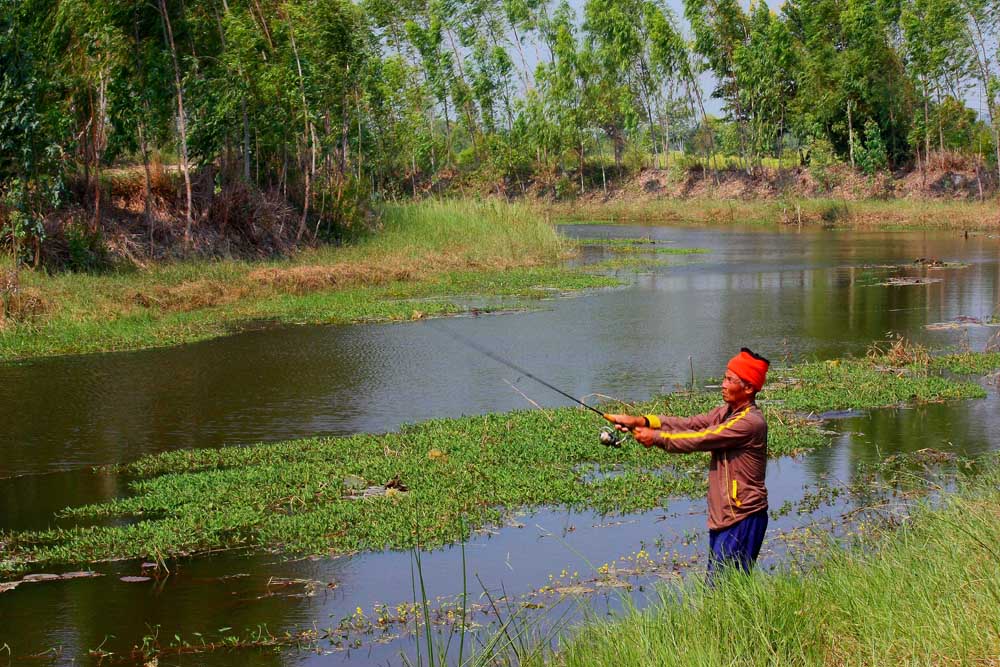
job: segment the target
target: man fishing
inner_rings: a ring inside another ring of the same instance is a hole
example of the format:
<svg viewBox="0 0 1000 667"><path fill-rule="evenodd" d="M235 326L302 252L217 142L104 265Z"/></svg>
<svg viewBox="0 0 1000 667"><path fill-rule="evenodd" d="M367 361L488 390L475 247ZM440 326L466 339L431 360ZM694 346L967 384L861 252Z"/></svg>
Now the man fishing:
<svg viewBox="0 0 1000 667"><path fill-rule="evenodd" d="M765 477L767 457L767 424L754 399L764 383L770 361L743 347L729 362L723 380L721 393L725 404L706 413L690 417L611 414L605 416L618 430L631 432L637 441L646 447L657 446L668 452L680 453L707 451L711 453L709 472L708 517L710 548L707 576L711 584L714 573L727 566L735 566L743 572L749 572L758 556L768 522Z"/></svg>

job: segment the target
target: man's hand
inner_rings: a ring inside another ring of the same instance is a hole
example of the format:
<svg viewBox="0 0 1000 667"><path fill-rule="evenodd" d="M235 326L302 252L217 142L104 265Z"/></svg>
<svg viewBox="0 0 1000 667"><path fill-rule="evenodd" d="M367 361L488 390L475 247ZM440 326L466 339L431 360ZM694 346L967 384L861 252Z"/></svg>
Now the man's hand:
<svg viewBox="0 0 1000 667"><path fill-rule="evenodd" d="M605 418L614 424L617 430L626 432L647 426L647 421L645 417L641 416L633 416L622 414L604 414Z"/></svg>
<svg viewBox="0 0 1000 667"><path fill-rule="evenodd" d="M637 427L632 432L633 436L637 442L648 448L656 445L656 435L657 431L654 429L646 427Z"/></svg>

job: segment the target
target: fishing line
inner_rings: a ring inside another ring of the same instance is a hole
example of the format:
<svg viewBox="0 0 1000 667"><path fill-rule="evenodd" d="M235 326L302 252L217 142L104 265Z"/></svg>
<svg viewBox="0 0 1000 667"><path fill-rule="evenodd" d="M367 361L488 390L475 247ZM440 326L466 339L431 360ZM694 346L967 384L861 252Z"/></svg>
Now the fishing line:
<svg viewBox="0 0 1000 667"><path fill-rule="evenodd" d="M426 324L431 325L437 330L448 335L472 349L497 362L514 370L553 391L571 400L581 406L599 415L604 419L607 419L605 413L587 404L514 363L489 350L465 336L432 321L428 320Z"/></svg>

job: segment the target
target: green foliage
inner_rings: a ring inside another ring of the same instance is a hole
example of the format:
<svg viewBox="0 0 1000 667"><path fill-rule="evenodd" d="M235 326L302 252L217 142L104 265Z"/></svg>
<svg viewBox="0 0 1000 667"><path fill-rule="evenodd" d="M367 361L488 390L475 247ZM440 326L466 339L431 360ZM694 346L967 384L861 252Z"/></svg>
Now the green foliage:
<svg viewBox="0 0 1000 667"><path fill-rule="evenodd" d="M64 227L63 234L67 246L68 260L68 268L75 271L95 271L107 268L108 262L108 254L101 237L100 230L91 230L89 226L78 221Z"/></svg>
<svg viewBox="0 0 1000 667"><path fill-rule="evenodd" d="M155 153L180 156L184 181L194 181L193 208L210 207L210 191L240 188L280 194L299 214L296 241L341 237L345 228L364 220L368 203L456 188L527 193L532 182L559 182L559 197L604 186L611 177L652 166L699 165L706 169L766 167L789 146L826 145L843 162L854 152L866 174L906 164L937 139L937 149L996 157L1000 72L995 50L998 11L988 0L909 0L900 4L859 0L788 0L777 10L760 1L747 7L735 0L685 0L683 7L694 41L688 42L668 4L658 0L508 0L499 4L464 0L398 4L382 0L296 0L260 3L159 0L151 3L69 0L2 0L0 15L0 191L20 187L18 230L31 227L68 201L48 196L71 181L74 204L93 214L95 227L109 208L98 185L103 169ZM718 120L707 116L700 75L711 71L724 114ZM965 90L973 82L985 92L985 121L964 105Z"/></svg>
<svg viewBox="0 0 1000 667"><path fill-rule="evenodd" d="M8 189L0 192L0 242L0 247L8 247L16 262L31 263L36 259L36 249L39 242L44 239L44 229L41 219L34 217L26 210L24 184L17 179L8 184Z"/></svg>
<svg viewBox="0 0 1000 667"><path fill-rule="evenodd" d="M795 99L790 105L790 123L801 136L811 139L826 138L842 160L849 155L851 132L858 132L861 119L872 118L881 126L891 162L899 161L907 155L906 135L913 112L911 101L911 83L904 74L904 63L892 40L898 18L890 8L861 0L850 0L844 3L833 0L795 1L785 3L783 10L796 45L797 61L801 66Z"/></svg>
<svg viewBox="0 0 1000 667"><path fill-rule="evenodd" d="M873 120L869 119L865 122L863 143L855 148L855 160L861 171L869 176L873 176L877 173L885 170L888 166L888 157L886 149L881 137L881 130Z"/></svg>
<svg viewBox="0 0 1000 667"><path fill-rule="evenodd" d="M808 167L811 175L824 191L831 191L840 181L831 168L839 162L837 158L832 144L825 138L818 138L811 143L807 150L808 158Z"/></svg>

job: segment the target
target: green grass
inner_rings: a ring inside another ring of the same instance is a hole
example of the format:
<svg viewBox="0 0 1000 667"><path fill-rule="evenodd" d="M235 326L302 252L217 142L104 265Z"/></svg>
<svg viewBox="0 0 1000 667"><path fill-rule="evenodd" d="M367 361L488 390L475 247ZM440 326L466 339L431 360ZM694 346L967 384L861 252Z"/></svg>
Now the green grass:
<svg viewBox="0 0 1000 667"><path fill-rule="evenodd" d="M588 270L600 271L648 272L658 267L668 266L672 263L668 260L654 257L619 257L588 265Z"/></svg>
<svg viewBox="0 0 1000 667"><path fill-rule="evenodd" d="M996 225L996 207L994 202L906 200L850 200L827 198L790 198L747 200L706 198L692 199L629 199L597 204L572 202L547 206L548 210L562 222L603 224L614 223L647 224L742 225L758 226L796 225L836 227L889 230L964 229L973 230L993 230Z"/></svg>
<svg viewBox="0 0 1000 667"><path fill-rule="evenodd" d="M613 255L626 255L622 257L616 257L597 263L586 265L589 271L625 271L644 272L660 266L668 266L671 262L664 256L689 256L709 253L709 249L699 248L673 247L658 245L656 241L648 237L636 238L584 239L578 240L579 246L592 245L605 246Z"/></svg>
<svg viewBox="0 0 1000 667"><path fill-rule="evenodd" d="M708 254L710 250L703 248L676 247L668 246L649 237L642 237L638 238L617 238L595 239L582 238L577 240L579 246L606 246L611 252L624 254L641 253L675 255Z"/></svg>
<svg viewBox="0 0 1000 667"><path fill-rule="evenodd" d="M738 665L742 666L909 665L991 665L1000 653L1000 547L1000 489L995 480L1000 471L995 459L988 469L936 504L925 502L897 529L865 539L863 544L847 551L831 543L815 568L805 575L788 572L731 577L712 591L693 581L680 593L669 590L653 608L641 611L631 608L615 620L590 619L545 662L568 667L588 665Z"/></svg>
<svg viewBox="0 0 1000 667"><path fill-rule="evenodd" d="M167 557L227 548L270 548L302 553L332 553L412 547L417 529L427 547L457 541L465 531L499 521L506 510L554 505L592 508L602 512L631 512L652 509L671 497L704 494L706 455L669 456L631 444L622 449L606 449L596 442L601 419L573 407L427 421L390 434L310 439L258 446L176 451L141 459L121 469L136 478L129 497L103 504L66 509L66 516L133 518L132 524L1 534L0 572L9 574L37 564L74 564L120 558ZM777 457L824 446L826 437L816 422L799 416L799 412L892 405L911 400L963 399L984 396L981 386L949 380L910 367L886 371L883 359L800 365L778 373L760 401L770 423L770 455ZM720 402L715 393L671 394L631 408L636 413L696 414ZM382 485L397 476L410 491L367 500L351 499L344 481L360 478L362 485ZM595 469L624 471L620 476L591 478Z"/></svg>
<svg viewBox="0 0 1000 667"><path fill-rule="evenodd" d="M134 349L191 342L232 333L248 321L268 320L281 323L340 323L403 320L416 316L450 314L466 309L448 298L466 296L540 298L555 291L619 285L619 281L556 266L574 248L537 214L522 206L491 202L432 202L385 206L381 213L382 229L343 247L321 247L282 261L264 262L224 261L191 261L99 274L21 272L22 289L37 296L46 305L43 313L0 327L0 361L59 354Z"/></svg>
<svg viewBox="0 0 1000 667"><path fill-rule="evenodd" d="M820 413L833 410L856 409L903 404L910 401L925 402L960 399L985 396L985 391L975 385L955 382L929 372L926 366L912 364L900 367L886 360L857 359L853 360L835 360L805 363L793 367L784 382L780 382L765 391L763 395L767 403L797 412ZM986 356L979 353L969 353L972 358Z"/></svg>
<svg viewBox="0 0 1000 667"><path fill-rule="evenodd" d="M659 247L651 248L635 245L627 245L623 246L611 246L610 251L616 254L642 254L665 255L688 255L707 254L710 250L699 248L681 248Z"/></svg>

